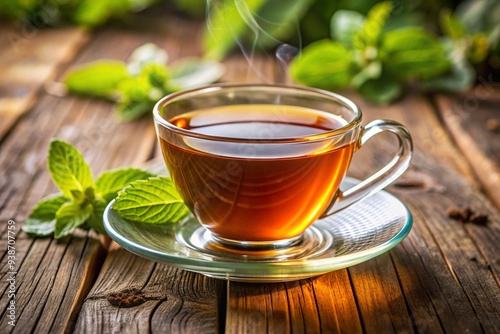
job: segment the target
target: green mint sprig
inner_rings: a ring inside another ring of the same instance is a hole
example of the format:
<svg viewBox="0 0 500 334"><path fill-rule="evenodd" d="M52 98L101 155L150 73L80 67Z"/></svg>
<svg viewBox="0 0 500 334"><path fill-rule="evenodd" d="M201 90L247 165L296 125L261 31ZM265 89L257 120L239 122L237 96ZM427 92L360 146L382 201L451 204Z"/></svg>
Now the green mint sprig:
<svg viewBox="0 0 500 334"><path fill-rule="evenodd" d="M79 151L67 142L55 139L51 141L48 154L48 168L54 182L59 189L61 193L48 196L44 198L35 205L27 220L23 223L22 228L27 233L38 236L46 236L53 235L57 239L68 235L77 228L92 229L98 233L105 233L103 225L103 213L108 203L119 194L115 205L119 214L126 218L141 222L158 223L176 222L190 213L183 203L181 197L175 190L170 179L166 177L159 177L149 172L135 168L122 168L106 171L99 175L95 181L89 166Z"/></svg>
<svg viewBox="0 0 500 334"><path fill-rule="evenodd" d="M388 2L380 2L373 7L366 16L353 11L339 10L333 16L331 22L331 39L318 41L305 47L301 56L294 59L290 67L290 75L295 82L307 85L330 90L344 87L353 87L368 99L377 103L387 103L399 97L402 93L404 83L413 80L426 80L447 72L450 68L450 62L440 41L420 27L404 27L392 30L384 30L392 9L392 4Z"/></svg>
<svg viewBox="0 0 500 334"><path fill-rule="evenodd" d="M119 118L125 121L133 120L151 112L156 102L162 97L175 91L214 82L218 80L224 73L224 66L216 61L196 58L185 58L167 66L168 56L166 52L149 42L133 51L127 62L112 60L102 60L83 65L69 72L65 79L66 88L70 93L106 99L116 102L116 112Z"/></svg>

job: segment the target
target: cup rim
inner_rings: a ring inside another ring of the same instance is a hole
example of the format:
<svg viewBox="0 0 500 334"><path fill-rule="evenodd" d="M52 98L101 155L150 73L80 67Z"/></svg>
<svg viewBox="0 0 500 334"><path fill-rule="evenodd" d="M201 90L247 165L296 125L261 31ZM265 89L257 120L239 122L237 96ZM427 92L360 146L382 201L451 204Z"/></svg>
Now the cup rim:
<svg viewBox="0 0 500 334"><path fill-rule="evenodd" d="M279 143L302 142L308 142L322 140L335 136L345 134L356 127L361 124L362 114L361 110L353 101L342 95L325 90L295 85L272 84L256 83L217 83L178 91L165 96L156 103L153 109L153 116L156 123L171 131L187 137L216 141L238 143ZM289 137L273 139L225 137L198 133L177 127L161 116L160 111L163 106L179 98L193 96L206 92L213 92L229 88L244 89L267 89L279 89L291 91L295 90L301 92L312 94L326 98L335 100L355 113L355 118L345 125L339 128L317 134L299 137Z"/></svg>

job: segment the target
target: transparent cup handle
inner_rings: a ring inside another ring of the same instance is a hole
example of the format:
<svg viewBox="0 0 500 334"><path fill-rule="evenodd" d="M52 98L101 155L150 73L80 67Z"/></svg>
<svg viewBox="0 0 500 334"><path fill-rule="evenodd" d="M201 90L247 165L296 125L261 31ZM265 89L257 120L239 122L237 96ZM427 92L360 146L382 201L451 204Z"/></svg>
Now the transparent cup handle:
<svg viewBox="0 0 500 334"><path fill-rule="evenodd" d="M398 151L389 163L370 177L349 189L345 191L340 191L334 201L323 215L325 217L348 207L361 199L371 195L389 185L402 175L409 166L413 152L413 143L409 132L404 126L396 122L388 120L376 120L369 123L364 129L360 141L360 147L373 136L385 131L393 133L397 136L399 143L399 147Z"/></svg>

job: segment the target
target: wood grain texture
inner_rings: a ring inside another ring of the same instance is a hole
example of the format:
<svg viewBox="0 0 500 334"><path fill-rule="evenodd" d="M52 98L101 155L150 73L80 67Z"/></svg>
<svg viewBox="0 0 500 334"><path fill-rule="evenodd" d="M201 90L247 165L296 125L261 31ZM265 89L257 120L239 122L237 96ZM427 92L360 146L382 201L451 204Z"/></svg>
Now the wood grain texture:
<svg viewBox="0 0 500 334"><path fill-rule="evenodd" d="M34 103L44 83L48 80L54 78L59 67L70 60L87 40L89 35L81 28L68 28L53 30L43 30L22 25L0 28L0 34L2 41L0 51L0 116L2 120L0 124L0 141L13 125Z"/></svg>
<svg viewBox="0 0 500 334"><path fill-rule="evenodd" d="M490 85L480 84L469 95L448 96L440 95L435 98L441 116L453 139L461 150L463 155L467 159L484 189L496 206L500 209L500 115L499 111L500 101L497 97L500 95L500 89ZM488 122L499 123L496 129L492 127L488 128Z"/></svg>
<svg viewBox="0 0 500 334"><path fill-rule="evenodd" d="M223 282L154 262L138 257L132 254L113 243L110 249L96 283L84 302L76 324L75 331L79 333L97 332L104 333L142 333L146 332L161 333L218 333L218 308L219 298L224 296L223 290L226 286ZM116 292L124 291L133 287L144 293L145 301L139 305L132 307L118 307L111 304L108 299L109 295Z"/></svg>

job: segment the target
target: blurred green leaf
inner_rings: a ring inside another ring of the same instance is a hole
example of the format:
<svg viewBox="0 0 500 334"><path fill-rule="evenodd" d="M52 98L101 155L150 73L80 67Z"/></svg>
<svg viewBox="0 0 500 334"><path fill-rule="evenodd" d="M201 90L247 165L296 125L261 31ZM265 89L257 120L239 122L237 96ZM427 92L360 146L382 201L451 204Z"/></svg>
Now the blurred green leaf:
<svg viewBox="0 0 500 334"><path fill-rule="evenodd" d="M78 7L74 15L74 20L79 24L85 26L94 26L102 24L107 21L110 17L119 15L123 15L129 8L128 1L124 0L110 0L106 1L96 0L83 0Z"/></svg>
<svg viewBox="0 0 500 334"><path fill-rule="evenodd" d="M404 28L391 31L384 34L381 47L381 57L383 61L384 68L395 77L403 80L416 78L427 79L441 74L450 69L450 63L446 55L442 46L438 40L421 28L415 27L413 28Z"/></svg>
<svg viewBox="0 0 500 334"><path fill-rule="evenodd" d="M173 89L183 89L210 83L217 81L224 74L225 70L224 66L218 62L210 60L195 58L185 58L176 62L171 65L169 86Z"/></svg>
<svg viewBox="0 0 500 334"><path fill-rule="evenodd" d="M315 0L291 0L287 1L265 0L214 0L209 2L207 22L203 40L204 44L205 56L212 59L220 59L237 45L249 49L248 53L253 53L256 49L269 48L288 39L299 32L299 19L304 15Z"/></svg>
<svg viewBox="0 0 500 334"><path fill-rule="evenodd" d="M464 1L459 4L455 12L458 19L465 28L465 30L469 33L489 32L495 29L500 24L499 20L500 16L500 1L496 0L467 0L469 1Z"/></svg>
<svg viewBox="0 0 500 334"><path fill-rule="evenodd" d="M157 64L162 66L166 66L168 59L168 55L165 50L161 49L156 45L152 43L147 43L139 47L134 50L129 57L127 62L127 66L129 73L133 76L139 75L145 66L151 64Z"/></svg>
<svg viewBox="0 0 500 334"><path fill-rule="evenodd" d="M126 78L118 85L117 90L119 97L115 110L118 117L122 120L127 121L131 121L151 112L156 102L167 93L167 83L168 79L165 67L159 64L149 63L143 67L139 76Z"/></svg>
<svg viewBox="0 0 500 334"><path fill-rule="evenodd" d="M331 30L331 35L332 39L337 40L345 46L352 49L354 39L354 35L363 27L365 20L365 16L359 13L354 11L344 10L338 10L332 17L330 26Z"/></svg>
<svg viewBox="0 0 500 334"><path fill-rule="evenodd" d="M151 113L155 104L155 101L151 101L147 99L139 100L129 99L125 99L119 102L116 106L115 111L118 117L123 121L131 121L141 117L146 114Z"/></svg>
<svg viewBox="0 0 500 334"><path fill-rule="evenodd" d="M206 24L207 28L204 32L203 43L205 54L208 58L219 60L228 52L241 40L242 36L249 25L255 24L253 21L253 13L256 13L264 4L266 0L221 0L217 1L210 1L210 5Z"/></svg>
<svg viewBox="0 0 500 334"><path fill-rule="evenodd" d="M401 95L403 91L402 86L396 79L386 75L384 75L377 79L369 80L364 83L358 90L365 98L372 102L379 104L387 104L395 100Z"/></svg>
<svg viewBox="0 0 500 334"><path fill-rule="evenodd" d="M144 81L148 83L148 86L157 88L162 91L160 95L164 95L165 88L169 79L169 75L168 75L166 66L160 64L155 63L151 63L144 65L139 75ZM152 99L157 100L163 96L155 96L150 93L149 96Z"/></svg>
<svg viewBox="0 0 500 334"><path fill-rule="evenodd" d="M466 62L464 62L459 65L453 65L451 72L447 75L434 78L428 80L423 82L422 86L425 90L432 91L446 91L457 92L466 90L471 87L474 82L475 78L475 70Z"/></svg>
<svg viewBox="0 0 500 334"><path fill-rule="evenodd" d="M454 41L450 39L444 39L442 43L451 62L452 66L450 71L444 75L426 80L422 84L423 89L429 91L453 91L451 92L463 91L471 87L475 80L476 74L474 69L468 62L465 55L466 50L462 48Z"/></svg>
<svg viewBox="0 0 500 334"><path fill-rule="evenodd" d="M357 49L364 49L369 46L376 46L378 43L379 37L384 27L393 7L391 2L381 2L372 7L368 13L363 25L361 29L356 32L354 36L353 46Z"/></svg>
<svg viewBox="0 0 500 334"><path fill-rule="evenodd" d="M175 6L180 10L185 13L192 16L199 17L203 16L205 12L207 1L208 0L174 0Z"/></svg>
<svg viewBox="0 0 500 334"><path fill-rule="evenodd" d="M449 10L442 10L440 17L440 23L442 31L453 40L457 40L463 38L466 34L465 30L463 26L455 15Z"/></svg>
<svg viewBox="0 0 500 334"><path fill-rule="evenodd" d="M477 33L471 36L470 37L469 47L467 51L467 58L474 64L482 62L488 55L491 46L486 35Z"/></svg>
<svg viewBox="0 0 500 334"><path fill-rule="evenodd" d="M129 77L121 81L118 85L117 90L119 94L119 101L142 101L148 99L149 92L152 87L147 77L140 76L142 77Z"/></svg>
<svg viewBox="0 0 500 334"><path fill-rule="evenodd" d="M290 69L290 74L294 81L303 84L320 88L328 89L332 89L348 85L353 75L351 66L352 58L352 53L340 43L328 40L324 40L313 43L305 48L302 54L291 62Z"/></svg>
<svg viewBox="0 0 500 334"><path fill-rule="evenodd" d="M368 81L368 80L377 79L381 76L382 72L382 64L378 61L374 61L369 64L365 66L352 78L351 83L350 81L351 86L358 88Z"/></svg>
<svg viewBox="0 0 500 334"><path fill-rule="evenodd" d="M11 18L15 18L26 17L35 10L38 4L39 0L16 0L18 1L10 0L6 0L4 1L0 1L0 16L5 17Z"/></svg>
<svg viewBox="0 0 500 334"><path fill-rule="evenodd" d="M158 1L159 0L105 0L107 1L99 0L82 0L79 4L74 14L74 21L81 25L91 27L103 24L111 18L123 16L125 14L132 11L137 11L149 6Z"/></svg>
<svg viewBox="0 0 500 334"><path fill-rule="evenodd" d="M89 64L83 65L73 70L66 76L65 81L67 88L70 93L89 95L95 97L111 99L119 83L128 77L128 74L126 64L120 61L104 61L97 61Z"/></svg>
<svg viewBox="0 0 500 334"><path fill-rule="evenodd" d="M249 35L250 43L258 42L262 47L267 48L280 44L282 39L288 39L298 28L298 21L315 0L290 0L286 1L266 0L257 13L253 13L253 20L247 22L249 28L246 35ZM248 23L253 21L253 24Z"/></svg>

